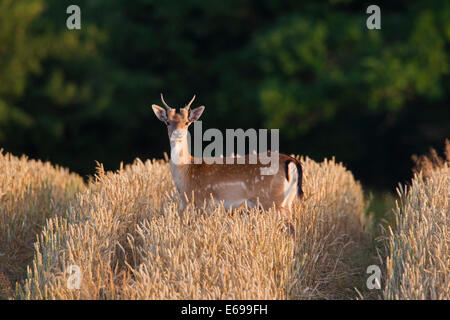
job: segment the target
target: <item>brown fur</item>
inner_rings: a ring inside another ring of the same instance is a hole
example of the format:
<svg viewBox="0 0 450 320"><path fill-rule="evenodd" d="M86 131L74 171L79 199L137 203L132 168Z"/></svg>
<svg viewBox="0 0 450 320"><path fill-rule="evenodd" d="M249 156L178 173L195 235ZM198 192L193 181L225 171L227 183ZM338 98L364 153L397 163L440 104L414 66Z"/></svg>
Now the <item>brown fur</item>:
<svg viewBox="0 0 450 320"><path fill-rule="evenodd" d="M249 164L249 156L245 155L245 164L226 164L223 158L224 164L194 164L192 156L191 164L180 165L175 168L184 178L184 186L178 190L181 195L185 193L189 201L194 193L194 204L201 205L204 200L209 200L211 195L216 199L223 200L232 200L233 197L239 196L255 203L259 202L262 207L267 209L274 205L277 209L281 209L281 204L284 199L284 186L285 180L289 180L287 169L288 162L300 163L297 159L291 157L283 154L279 154L279 173L272 175L261 175L260 169L267 166L260 163L254 164ZM245 185L245 189L238 186L234 188L226 188L227 184L231 184L237 182L241 182ZM221 188L218 183L218 177L220 177L220 183L225 185ZM301 174L298 185L301 191ZM237 162L237 158L233 159Z"/></svg>

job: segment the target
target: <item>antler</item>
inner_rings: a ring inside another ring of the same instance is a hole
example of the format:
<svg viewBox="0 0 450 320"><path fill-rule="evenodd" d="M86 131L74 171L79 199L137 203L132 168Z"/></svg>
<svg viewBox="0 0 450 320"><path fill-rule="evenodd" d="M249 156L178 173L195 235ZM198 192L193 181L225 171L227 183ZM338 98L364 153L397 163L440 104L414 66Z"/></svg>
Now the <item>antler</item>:
<svg viewBox="0 0 450 320"><path fill-rule="evenodd" d="M191 105L195 99L196 97L196 95L194 95L190 102L186 105L184 109L188 111L189 111Z"/></svg>
<svg viewBox="0 0 450 320"><path fill-rule="evenodd" d="M164 105L169 112L171 110L174 109L170 107L165 101L163 97L163 95L164 94L160 93L161 99Z"/></svg>

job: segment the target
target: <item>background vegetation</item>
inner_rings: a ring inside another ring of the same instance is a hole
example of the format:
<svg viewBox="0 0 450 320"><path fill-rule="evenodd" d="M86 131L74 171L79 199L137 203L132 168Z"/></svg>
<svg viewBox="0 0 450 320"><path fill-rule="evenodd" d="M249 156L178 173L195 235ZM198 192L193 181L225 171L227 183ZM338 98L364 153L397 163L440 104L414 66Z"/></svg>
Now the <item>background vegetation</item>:
<svg viewBox="0 0 450 320"><path fill-rule="evenodd" d="M112 0L69 1L63 0L0 0L0 145L7 151L47 160L66 166L84 176L95 171L94 159L102 162L106 169L118 169L120 161L131 162L135 157L160 158L169 148L166 131L152 114L150 105L159 101L159 93L164 92L169 104L181 106L196 93L198 103L208 106L203 117L204 127L229 128L281 128L281 151L309 156L317 160L333 156L346 164L363 184L375 188L393 190L396 183L410 178L411 154L424 152L428 146L438 147L450 135L449 74L450 6L446 0L397 1L381 3L382 30L367 30L366 25L368 2L347 0L311 2L284 0L205 1L201 0L173 1L140 0L136 1ZM66 27L66 7L71 4L79 4L82 14L82 30L69 32Z"/></svg>

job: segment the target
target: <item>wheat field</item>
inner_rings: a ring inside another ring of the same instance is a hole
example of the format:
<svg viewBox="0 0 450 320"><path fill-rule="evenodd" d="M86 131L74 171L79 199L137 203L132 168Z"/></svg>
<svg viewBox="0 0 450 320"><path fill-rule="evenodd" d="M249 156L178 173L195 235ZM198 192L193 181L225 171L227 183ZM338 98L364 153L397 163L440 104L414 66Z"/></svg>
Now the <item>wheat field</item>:
<svg viewBox="0 0 450 320"><path fill-rule="evenodd" d="M28 159L25 155L19 158L5 153L0 148L0 299L5 298L13 287L14 282L26 276L26 265L32 262L34 251L34 244L37 234L41 232L47 218L60 214L64 214L64 209L77 192L82 190L84 186L82 178L64 168L52 166L49 162L45 162Z"/></svg>
<svg viewBox="0 0 450 320"><path fill-rule="evenodd" d="M305 186L305 202L295 206L296 217L295 222L299 236L295 238L283 230L284 218L272 210L264 211L242 209L233 212L225 210L222 206L182 209L166 162L138 160L114 173L104 172L100 165L96 176L68 207L65 213L60 212L48 221L36 244L35 256L24 285L17 288L18 298L29 299L295 299L334 298L332 286L349 271L343 262L344 255L363 234L364 207L362 190L349 171L332 160L319 163L304 158ZM80 290L67 289L69 273L65 272L69 264L81 267L82 283Z"/></svg>
<svg viewBox="0 0 450 320"><path fill-rule="evenodd" d="M0 299L356 299L360 298L409 299L449 299L448 215L449 171L448 165L433 170L433 175L425 179L418 173L410 186L399 190L399 203L394 211L397 225L387 229L385 237L386 253L380 258L384 266L383 287L378 294L356 289L357 282L365 284L367 266L372 263L367 260L354 262L362 252L369 251L375 236L361 185L345 167L333 159L317 162L302 156L305 198L300 202L295 200L293 220L296 235L286 232L286 219L273 209L267 211L254 209L225 210L221 205L206 205L198 209L190 205L183 210L166 161L138 159L114 172L106 172L99 163L96 175L86 183L77 175L50 163L20 158L0 152ZM79 289L70 288L71 268L74 264L80 268L81 281Z"/></svg>
<svg viewBox="0 0 450 320"><path fill-rule="evenodd" d="M449 216L450 210L450 169L447 163L442 166L427 172L427 179L421 172L415 175L410 186L402 186L398 187L399 201L395 210L396 224L395 232L390 227L387 236L386 285L383 292L385 298L390 299L450 299L450 265L449 236L448 231L450 220Z"/></svg>

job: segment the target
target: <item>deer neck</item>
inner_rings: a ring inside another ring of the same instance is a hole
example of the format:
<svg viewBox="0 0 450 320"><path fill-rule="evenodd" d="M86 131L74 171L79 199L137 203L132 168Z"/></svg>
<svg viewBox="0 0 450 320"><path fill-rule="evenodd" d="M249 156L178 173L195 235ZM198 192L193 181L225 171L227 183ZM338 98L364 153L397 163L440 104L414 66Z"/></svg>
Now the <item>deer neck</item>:
<svg viewBox="0 0 450 320"><path fill-rule="evenodd" d="M179 167L193 163L192 162L192 157L189 151L188 144L187 135L187 131L181 131L177 130L172 134L170 138L171 152L171 166Z"/></svg>
<svg viewBox="0 0 450 320"><path fill-rule="evenodd" d="M172 174L176 188L181 197L184 204L184 199L183 195L187 192L187 181L188 181L186 177L189 164L193 162L192 157L189 152L187 134L181 135L176 135L172 134L170 141L171 149L170 170Z"/></svg>

